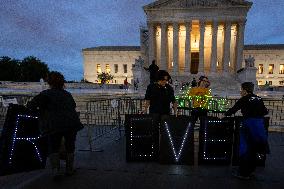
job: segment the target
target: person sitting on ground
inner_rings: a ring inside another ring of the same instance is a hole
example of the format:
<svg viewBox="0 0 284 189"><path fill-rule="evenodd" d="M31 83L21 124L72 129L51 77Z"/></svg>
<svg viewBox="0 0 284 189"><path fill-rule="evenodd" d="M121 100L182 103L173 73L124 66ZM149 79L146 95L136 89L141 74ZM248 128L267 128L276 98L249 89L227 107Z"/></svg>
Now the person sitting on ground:
<svg viewBox="0 0 284 189"><path fill-rule="evenodd" d="M32 99L27 105L28 108L34 110L39 110L39 121L43 135L47 134L48 138L49 158L51 166L54 179L58 179L61 175L60 166L60 161L59 152L61 145L63 137L64 137L65 147L67 153L65 175L72 175L74 172L74 166L73 168L76 136L78 131L83 128L83 126L76 111L76 104L71 94L64 89L64 77L61 73L53 71L49 73L47 80L50 88L43 91Z"/></svg>
<svg viewBox="0 0 284 189"><path fill-rule="evenodd" d="M244 118L242 122L242 126L240 129L240 141L239 158L240 156L239 169L235 172L233 172L233 176L242 179L250 179L252 174L255 170L256 166L256 159L257 153L266 153L268 143L267 140L267 133L264 126L264 116L268 114L268 111L263 102L262 98L258 96L253 93L254 89L254 84L251 82L245 82L241 84L241 92L240 90L241 97L235 104L235 105L231 108L225 113L226 116L230 116L240 110Z"/></svg>

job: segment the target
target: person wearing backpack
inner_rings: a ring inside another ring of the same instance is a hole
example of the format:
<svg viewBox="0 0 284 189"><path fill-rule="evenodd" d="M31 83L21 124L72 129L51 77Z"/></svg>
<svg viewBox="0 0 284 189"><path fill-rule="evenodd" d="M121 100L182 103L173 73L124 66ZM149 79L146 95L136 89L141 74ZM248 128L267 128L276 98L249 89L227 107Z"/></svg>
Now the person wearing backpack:
<svg viewBox="0 0 284 189"><path fill-rule="evenodd" d="M241 125L240 131L239 158L240 156L239 169L232 173L235 177L248 180L252 177L252 173L256 170L256 156L258 152L265 152L267 148L267 133L264 126L264 116L268 114L268 111L263 102L262 98L258 96L253 93L254 89L254 84L251 82L245 82L241 84L241 92L240 90L241 97L235 104L235 105L226 112L224 116L230 116L240 110L243 116L242 127Z"/></svg>

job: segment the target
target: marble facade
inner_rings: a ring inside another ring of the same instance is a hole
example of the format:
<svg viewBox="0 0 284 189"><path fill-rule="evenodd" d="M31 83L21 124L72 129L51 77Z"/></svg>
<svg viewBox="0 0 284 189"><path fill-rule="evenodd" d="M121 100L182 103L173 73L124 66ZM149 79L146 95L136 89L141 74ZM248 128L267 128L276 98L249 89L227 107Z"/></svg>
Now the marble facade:
<svg viewBox="0 0 284 189"><path fill-rule="evenodd" d="M271 86L284 86L284 44L271 44L269 45L245 45L243 55L244 59L248 58L249 56L254 57L255 61L255 65L254 65L257 69L256 76L257 82L258 80L258 85L265 85L266 83L270 85Z"/></svg>
<svg viewBox="0 0 284 189"><path fill-rule="evenodd" d="M244 43L244 33L247 13L252 5L252 3L244 0L203 0L199 1L193 0L160 0L143 7L147 16L148 36L148 42L145 59L148 63L155 59L160 68L166 70L170 71L173 76L186 76L190 74L213 74L218 73L226 75L230 74L234 74L241 68L243 47Z"/></svg>
<svg viewBox="0 0 284 189"><path fill-rule="evenodd" d="M133 78L132 66L134 63L137 57L141 56L140 47L138 46L101 46L99 47L89 48L83 49L84 69L84 79L90 82L95 83L100 83L97 77L99 72L108 72L114 76L114 79L109 84L122 84L126 77L130 83Z"/></svg>
<svg viewBox="0 0 284 189"><path fill-rule="evenodd" d="M233 81L240 76L239 72L245 65L245 59L252 55L255 58L256 76L259 85L263 85L268 82L275 86L284 85L284 45L244 45L244 34L247 14L253 3L243 0L158 0L143 7L147 17L147 26L140 28L140 46L133 47L129 46L116 46L98 47L83 49L84 63L84 79L92 82L97 83L97 73L101 71L109 71L115 78L111 83L122 83L126 76L129 78L129 82L134 78L133 73L142 73L133 68L136 59L141 56L143 60L143 66L148 66L151 61L155 59L160 68L169 71L174 78L180 81L190 80L194 77L205 74L212 78L221 78L225 76L229 82L239 85L239 83ZM124 73L123 66L127 64L127 73ZM147 73L143 73L138 77L147 77ZM273 72L269 71L273 65ZM99 64L101 69L97 70Z"/></svg>

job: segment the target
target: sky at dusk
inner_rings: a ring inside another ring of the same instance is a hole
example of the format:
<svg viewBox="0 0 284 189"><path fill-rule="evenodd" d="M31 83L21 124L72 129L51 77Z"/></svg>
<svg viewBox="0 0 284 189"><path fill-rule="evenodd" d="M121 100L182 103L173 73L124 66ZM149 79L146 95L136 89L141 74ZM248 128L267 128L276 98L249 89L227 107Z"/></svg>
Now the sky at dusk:
<svg viewBox="0 0 284 189"><path fill-rule="evenodd" d="M146 18L142 6L155 1L153 0L0 0L0 56L10 56L11 58L22 59L27 56L34 56L47 63L50 69L62 72L65 76L67 80L81 80L83 77L83 64L82 49L97 46L140 45L139 32L139 25L146 25ZM254 4L248 15L245 34L245 44L284 44L284 0L251 0Z"/></svg>

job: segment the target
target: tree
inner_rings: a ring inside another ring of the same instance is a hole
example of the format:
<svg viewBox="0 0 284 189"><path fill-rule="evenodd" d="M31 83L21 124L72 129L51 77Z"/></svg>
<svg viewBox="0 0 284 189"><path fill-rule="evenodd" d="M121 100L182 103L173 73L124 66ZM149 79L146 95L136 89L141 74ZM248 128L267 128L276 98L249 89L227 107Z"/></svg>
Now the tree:
<svg viewBox="0 0 284 189"><path fill-rule="evenodd" d="M38 82L41 78L45 78L48 75L49 71L47 64L46 64L37 58L32 56L30 56L23 59L20 64L20 79L21 81Z"/></svg>
<svg viewBox="0 0 284 189"><path fill-rule="evenodd" d="M108 73L103 72L98 74L98 78L101 82L101 84L104 84L108 82L113 79L113 75L112 75Z"/></svg>
<svg viewBox="0 0 284 189"><path fill-rule="evenodd" d="M0 57L0 81L18 81L20 80L19 75L19 67L20 61L15 59L13 59L7 56L2 56L4 57Z"/></svg>
<svg viewBox="0 0 284 189"><path fill-rule="evenodd" d="M30 56L25 58L21 61L19 60L13 59L7 56L2 56L4 57L0 57L0 81L27 81L36 82L40 80L40 78L45 78L49 72L49 69L47 65L36 57Z"/></svg>

